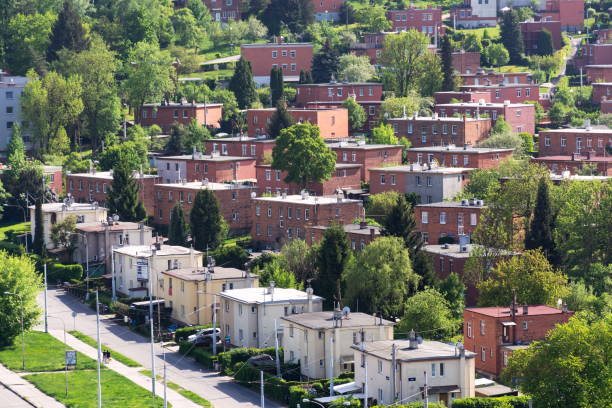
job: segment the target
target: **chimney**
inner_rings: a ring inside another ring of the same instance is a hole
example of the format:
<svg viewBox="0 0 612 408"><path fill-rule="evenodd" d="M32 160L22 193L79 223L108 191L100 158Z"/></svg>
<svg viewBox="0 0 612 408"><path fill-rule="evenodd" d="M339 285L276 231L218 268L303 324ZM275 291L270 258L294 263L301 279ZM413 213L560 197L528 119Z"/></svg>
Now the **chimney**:
<svg viewBox="0 0 612 408"><path fill-rule="evenodd" d="M275 285L275 281L271 280L269 283L268 291L269 292L267 293L272 295L274 292Z"/></svg>
<svg viewBox="0 0 612 408"><path fill-rule="evenodd" d="M193 246L193 244L190 248L190 267L195 267L195 254Z"/></svg>
<svg viewBox="0 0 612 408"><path fill-rule="evenodd" d="M528 315L529 306L527 305L523 305L523 315Z"/></svg>
<svg viewBox="0 0 612 408"><path fill-rule="evenodd" d="M418 342L416 338L416 335L413 329L411 329L408 336L409 344L409 349L414 350L414 349L418 349Z"/></svg>
<svg viewBox="0 0 612 408"><path fill-rule="evenodd" d="M360 221L359 226L360 224L360 229L366 229L368 225L367 221Z"/></svg>
<svg viewBox="0 0 612 408"><path fill-rule="evenodd" d="M370 229L370 236L371 240L374 240L375 239L375 235L376 229L372 227Z"/></svg>
<svg viewBox="0 0 612 408"><path fill-rule="evenodd" d="M312 306L313 291L312 287L308 286L310 287L306 288L307 298L307 312L310 313L313 311Z"/></svg>

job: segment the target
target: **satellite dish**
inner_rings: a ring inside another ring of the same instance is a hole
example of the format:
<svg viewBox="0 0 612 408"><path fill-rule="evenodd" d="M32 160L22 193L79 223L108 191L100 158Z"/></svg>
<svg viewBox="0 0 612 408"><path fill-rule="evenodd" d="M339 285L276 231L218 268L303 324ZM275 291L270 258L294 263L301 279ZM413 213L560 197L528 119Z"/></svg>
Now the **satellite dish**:
<svg viewBox="0 0 612 408"><path fill-rule="evenodd" d="M417 336L417 340L416 338L418 344L422 344L423 342L423 338L421 336Z"/></svg>
<svg viewBox="0 0 612 408"><path fill-rule="evenodd" d="M348 316L350 313L350 308L347 306L345 306L342 310L342 312L344 316Z"/></svg>

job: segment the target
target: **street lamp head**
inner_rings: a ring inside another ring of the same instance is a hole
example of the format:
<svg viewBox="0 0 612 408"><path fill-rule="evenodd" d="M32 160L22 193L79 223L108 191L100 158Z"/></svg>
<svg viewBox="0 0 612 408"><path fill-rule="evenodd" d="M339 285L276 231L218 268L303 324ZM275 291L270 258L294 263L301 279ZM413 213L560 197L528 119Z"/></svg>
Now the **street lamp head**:
<svg viewBox="0 0 612 408"><path fill-rule="evenodd" d="M307 403L311 401L307 398L305 398L301 401L305 403Z"/></svg>
<svg viewBox="0 0 612 408"><path fill-rule="evenodd" d="M7 295L16 295L16 294L11 292L5 291L4 294Z"/></svg>

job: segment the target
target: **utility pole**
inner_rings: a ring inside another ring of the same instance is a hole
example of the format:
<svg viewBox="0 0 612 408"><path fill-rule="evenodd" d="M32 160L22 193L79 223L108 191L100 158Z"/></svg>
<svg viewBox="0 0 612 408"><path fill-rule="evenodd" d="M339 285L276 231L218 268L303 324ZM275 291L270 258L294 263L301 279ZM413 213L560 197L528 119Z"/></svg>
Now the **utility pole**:
<svg viewBox="0 0 612 408"><path fill-rule="evenodd" d="M213 324L212 345L212 351L213 355L217 355L217 345L216 326L217 328L216 319L217 319L216 312L217 307L216 306L216 295L213 295Z"/></svg>
<svg viewBox="0 0 612 408"><path fill-rule="evenodd" d="M101 385L101 372L100 368L101 354L100 329L99 307L98 290L96 288L96 319L97 341L97 376L98 382L97 386L98 408L102 408Z"/></svg>
<svg viewBox="0 0 612 408"><path fill-rule="evenodd" d="M167 368L165 355L165 351L163 343L162 344L162 350L164 363L163 370L163 376L164 388L163 392L164 402L164 408L168 408L167 401Z"/></svg>
<svg viewBox="0 0 612 408"><path fill-rule="evenodd" d="M423 408L427 408L429 407L428 402L428 390L427 377L427 373L425 370L424 372L425 381L424 386L424 403Z"/></svg>
<svg viewBox="0 0 612 408"><path fill-rule="evenodd" d="M368 408L368 373L367 369L368 367L367 362L367 358L366 357L364 364L364 378L365 376L364 385L364 397L363 406L364 408Z"/></svg>
<svg viewBox="0 0 612 408"><path fill-rule="evenodd" d="M394 342L392 345L392 379L391 377L392 382L391 386L392 394L392 402L396 402L396 345Z"/></svg>
<svg viewBox="0 0 612 408"><path fill-rule="evenodd" d="M265 408L264 386L264 374L263 370L261 371L260 372L260 406L261 408Z"/></svg>
<svg viewBox="0 0 612 408"><path fill-rule="evenodd" d="M580 69L580 86L582 89L583 85L583 69L582 67L578 68Z"/></svg>
<svg viewBox="0 0 612 408"><path fill-rule="evenodd" d="M114 253L114 246L111 246L111 276L112 282L111 280L112 286L112 301L115 302L117 301L116 290L115 274Z"/></svg>
<svg viewBox="0 0 612 408"><path fill-rule="evenodd" d="M330 391L330 397L334 395L334 344L334 340L333 335L330 339L330 357L331 355L330 362L330 385L329 383Z"/></svg>
<svg viewBox="0 0 612 408"><path fill-rule="evenodd" d="M151 339L150 340L151 366L152 396L155 400L156 392L156 383L155 364L154 341L154 330L153 307L153 297L152 270L152 266L153 258L149 257L148 271L149 289L149 313L150 335Z"/></svg>
<svg viewBox="0 0 612 408"><path fill-rule="evenodd" d="M47 263L43 264L44 274L44 329L45 333L48 333L48 318L47 297L47 290L48 286L47 281Z"/></svg>
<svg viewBox="0 0 612 408"><path fill-rule="evenodd" d="M277 320L276 318L274 322L275 338L275 355L276 367L277 377L281 378L281 370L279 356L279 352L278 333L277 324Z"/></svg>

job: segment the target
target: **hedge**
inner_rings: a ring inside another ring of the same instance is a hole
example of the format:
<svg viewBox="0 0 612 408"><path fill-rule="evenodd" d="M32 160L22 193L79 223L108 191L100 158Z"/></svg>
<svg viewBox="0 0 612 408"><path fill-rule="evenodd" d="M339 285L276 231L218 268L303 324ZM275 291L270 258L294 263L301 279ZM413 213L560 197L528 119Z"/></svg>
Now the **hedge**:
<svg viewBox="0 0 612 408"><path fill-rule="evenodd" d="M262 354L267 354L275 358L275 346L263 349L249 348L236 348L219 354L218 359L221 366L225 374L232 375L234 366L240 362L245 362L250 358ZM283 348L279 348L279 358L281 362L284 360Z"/></svg>
<svg viewBox="0 0 612 408"><path fill-rule="evenodd" d="M489 398L476 397L457 399L453 400L453 408L529 408L529 402L530 397L526 396L503 396L505 397Z"/></svg>
<svg viewBox="0 0 612 408"><path fill-rule="evenodd" d="M405 404L393 405L393 407L398 408L423 408L425 403L421 402L413 402L411 403ZM429 408L447 408L447 406L443 403L429 402L428 404ZM372 407L373 408L384 408L389 406L387 405L379 405ZM458 400L453 400L453 404L452 407L455 408L454 402Z"/></svg>
<svg viewBox="0 0 612 408"><path fill-rule="evenodd" d="M208 324L209 325L204 325L188 327L181 328L176 330L176 331L174 336L176 344L181 342L186 341L189 336L194 334L199 330L212 327L212 325Z"/></svg>
<svg viewBox="0 0 612 408"><path fill-rule="evenodd" d="M73 280L78 280L82 278L83 272L83 267L78 264L68 265L64 265L59 263L55 263L50 265L47 269L47 278L48 282L70 282Z"/></svg>
<svg viewBox="0 0 612 408"><path fill-rule="evenodd" d="M179 342L179 353L185 355L192 357L199 363L209 369L213 369L215 361L217 361L217 357L213 355L205 350L201 348L196 347L192 344L188 342Z"/></svg>

